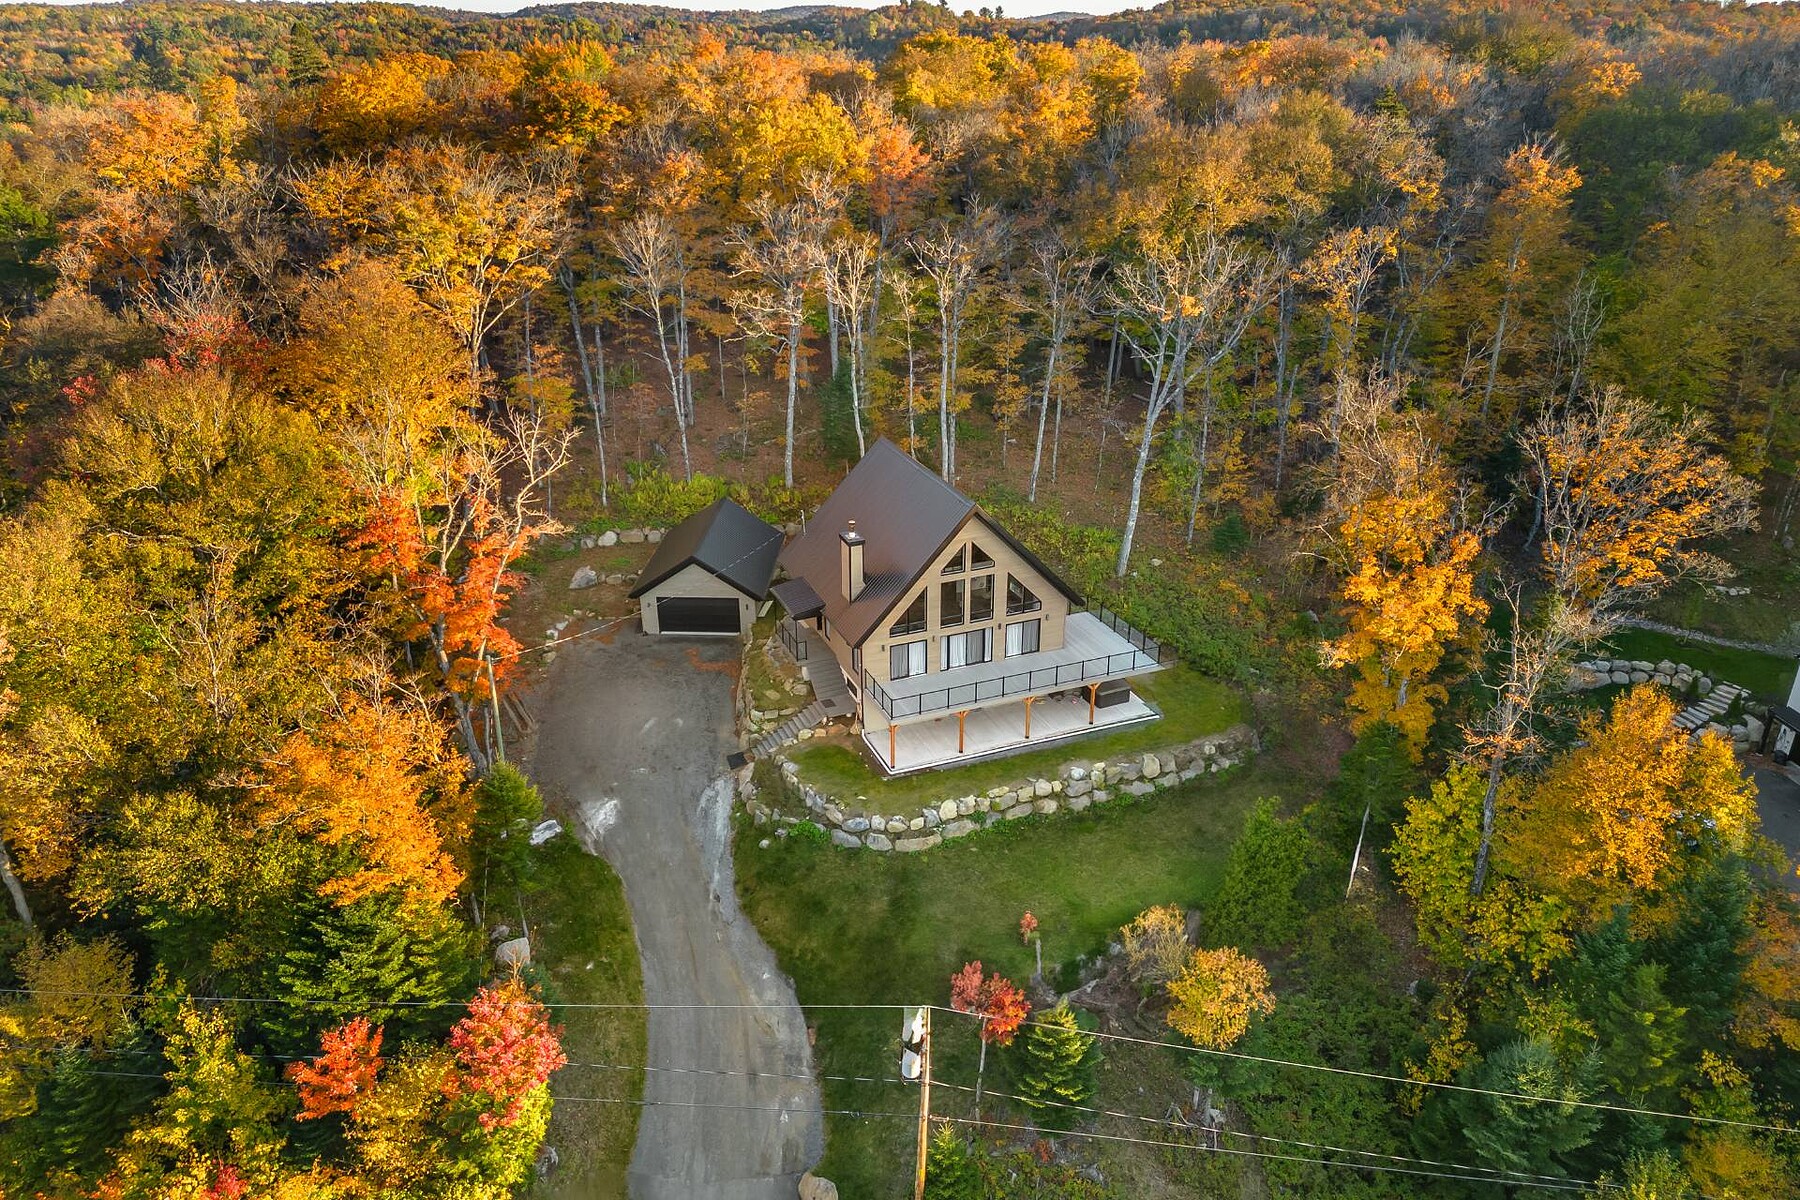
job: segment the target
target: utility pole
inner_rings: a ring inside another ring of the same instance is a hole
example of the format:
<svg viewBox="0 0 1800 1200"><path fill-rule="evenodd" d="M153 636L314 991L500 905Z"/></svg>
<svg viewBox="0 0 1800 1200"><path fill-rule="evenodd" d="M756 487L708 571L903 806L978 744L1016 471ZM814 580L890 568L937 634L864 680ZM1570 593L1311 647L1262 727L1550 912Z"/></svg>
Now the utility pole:
<svg viewBox="0 0 1800 1200"><path fill-rule="evenodd" d="M901 1062L901 1076L908 1080L917 1079L921 1085L917 1141L914 1200L923 1200L925 1191L930 1112L930 1007L921 1005L910 1015L903 1026L903 1042L905 1047Z"/></svg>

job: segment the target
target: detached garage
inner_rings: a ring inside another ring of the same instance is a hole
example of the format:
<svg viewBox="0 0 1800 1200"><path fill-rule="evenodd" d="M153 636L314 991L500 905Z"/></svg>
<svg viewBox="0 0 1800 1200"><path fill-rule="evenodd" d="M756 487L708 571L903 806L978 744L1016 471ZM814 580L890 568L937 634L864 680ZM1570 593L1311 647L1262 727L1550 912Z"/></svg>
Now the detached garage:
<svg viewBox="0 0 1800 1200"><path fill-rule="evenodd" d="M730 499L722 499L667 532L630 595L639 600L643 631L654 635L737 635L750 630L759 603L766 597L783 537L781 531L767 524Z"/></svg>

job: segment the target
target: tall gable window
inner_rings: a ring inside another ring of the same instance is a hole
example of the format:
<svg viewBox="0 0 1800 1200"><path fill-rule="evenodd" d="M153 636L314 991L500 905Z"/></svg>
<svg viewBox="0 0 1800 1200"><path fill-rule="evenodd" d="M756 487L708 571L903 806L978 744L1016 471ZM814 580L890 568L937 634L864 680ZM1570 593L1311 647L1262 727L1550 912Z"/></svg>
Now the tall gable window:
<svg viewBox="0 0 1800 1200"><path fill-rule="evenodd" d="M1009 616L1039 611L1042 606L1040 599L1016 577L1009 575L1007 585L1007 604L1006 611Z"/></svg>
<svg viewBox="0 0 1800 1200"><path fill-rule="evenodd" d="M955 626L963 623L965 614L965 599L967 584L965 580L958 579L944 582L940 585L940 609L939 622L941 626Z"/></svg>
<svg viewBox="0 0 1800 1200"><path fill-rule="evenodd" d="M890 636L899 637L922 632L926 629L926 591L921 590L889 630Z"/></svg>
<svg viewBox="0 0 1800 1200"><path fill-rule="evenodd" d="M995 577L991 573L971 577L969 581L969 619L971 623L984 622L992 619L994 614L995 590Z"/></svg>

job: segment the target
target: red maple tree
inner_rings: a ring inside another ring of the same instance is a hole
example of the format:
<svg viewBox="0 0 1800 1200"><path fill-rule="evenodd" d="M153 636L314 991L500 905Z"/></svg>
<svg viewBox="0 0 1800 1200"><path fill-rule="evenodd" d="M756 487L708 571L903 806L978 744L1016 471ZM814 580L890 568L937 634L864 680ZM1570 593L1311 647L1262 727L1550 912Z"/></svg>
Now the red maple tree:
<svg viewBox="0 0 1800 1200"><path fill-rule="evenodd" d="M486 1099L496 1111L482 1112L478 1119L484 1129L513 1124L519 1117L525 1097L568 1061L559 1044L560 1030L550 1027L547 1010L517 976L482 988L469 1005L469 1014L454 1026L449 1039L460 1069L445 1088L449 1095L473 1095Z"/></svg>
<svg viewBox="0 0 1800 1200"><path fill-rule="evenodd" d="M1005 1046L1010 1044L1019 1028L1032 1010L1021 988L999 974L985 975L979 960L965 964L951 979L951 1005L955 1010L976 1014L983 1018L980 1034L983 1041Z"/></svg>
<svg viewBox="0 0 1800 1200"><path fill-rule="evenodd" d="M321 1038L322 1053L309 1062L294 1062L286 1068L286 1077L295 1083L301 1102L296 1120L316 1119L337 1112L352 1113L360 1101L373 1087L383 1061L379 1054L383 1036L382 1026L371 1027L367 1018L356 1017L338 1029L325 1031Z"/></svg>

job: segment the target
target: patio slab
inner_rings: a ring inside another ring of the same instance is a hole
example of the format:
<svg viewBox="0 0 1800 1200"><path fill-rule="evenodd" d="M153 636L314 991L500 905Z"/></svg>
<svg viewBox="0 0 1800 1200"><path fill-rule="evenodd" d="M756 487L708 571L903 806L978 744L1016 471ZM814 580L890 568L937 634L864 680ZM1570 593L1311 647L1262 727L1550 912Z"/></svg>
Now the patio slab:
<svg viewBox="0 0 1800 1200"><path fill-rule="evenodd" d="M1020 701L970 711L963 722L961 750L958 743L958 720L953 712L935 718L899 725L893 731L893 755L890 759L889 730L884 726L865 729L863 739L883 771L891 776L926 770L959 766L1028 749L1036 749L1090 733L1113 730L1157 719L1162 715L1134 692L1126 702L1093 711L1093 723L1089 724L1089 705L1084 695L1045 697L1032 705L1030 738L1024 736L1025 705Z"/></svg>

